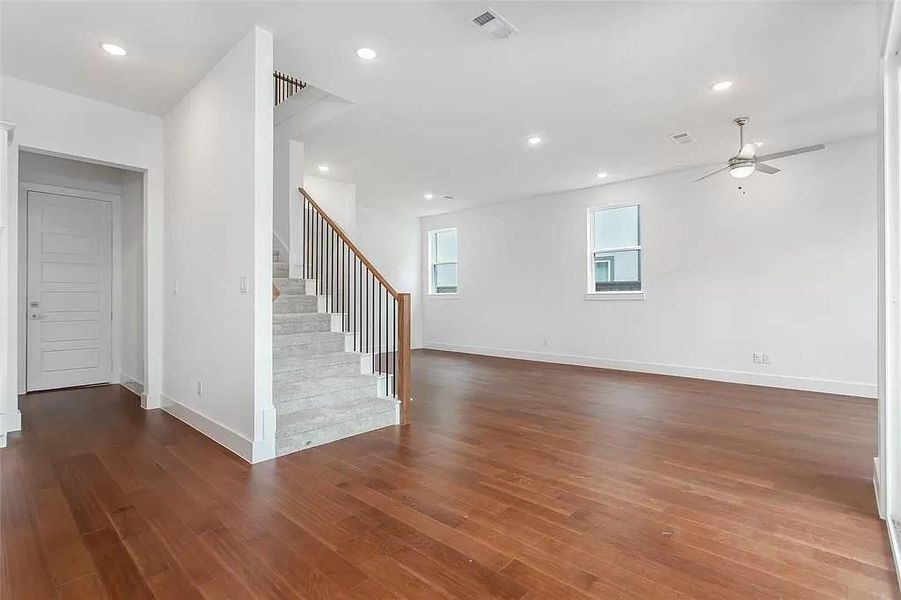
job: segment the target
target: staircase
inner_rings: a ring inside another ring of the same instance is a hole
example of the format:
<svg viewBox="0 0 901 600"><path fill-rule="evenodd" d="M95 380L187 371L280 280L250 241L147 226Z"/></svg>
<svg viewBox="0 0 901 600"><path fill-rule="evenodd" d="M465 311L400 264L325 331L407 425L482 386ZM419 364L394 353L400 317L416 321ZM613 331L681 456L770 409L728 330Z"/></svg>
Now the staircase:
<svg viewBox="0 0 901 600"><path fill-rule="evenodd" d="M273 281L280 294L273 304L273 400L277 411L276 452L279 456L398 423L399 401L384 396L386 374L372 374L372 355L347 350L352 335L341 331L344 315L330 311L330 297L316 294L316 281L288 278L288 263L273 263Z"/></svg>

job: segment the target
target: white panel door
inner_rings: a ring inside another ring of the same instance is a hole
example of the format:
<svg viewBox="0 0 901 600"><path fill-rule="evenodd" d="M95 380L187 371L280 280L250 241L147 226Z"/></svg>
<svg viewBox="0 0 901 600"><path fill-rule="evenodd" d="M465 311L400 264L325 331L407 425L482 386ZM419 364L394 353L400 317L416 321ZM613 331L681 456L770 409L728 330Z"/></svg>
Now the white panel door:
<svg viewBox="0 0 901 600"><path fill-rule="evenodd" d="M28 224L27 391L111 382L111 202L33 191L27 195Z"/></svg>

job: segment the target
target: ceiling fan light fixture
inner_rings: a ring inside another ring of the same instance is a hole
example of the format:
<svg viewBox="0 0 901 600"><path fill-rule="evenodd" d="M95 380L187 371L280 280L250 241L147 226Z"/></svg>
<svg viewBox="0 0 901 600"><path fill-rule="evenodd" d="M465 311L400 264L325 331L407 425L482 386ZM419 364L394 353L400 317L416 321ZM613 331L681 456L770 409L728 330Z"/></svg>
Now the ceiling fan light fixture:
<svg viewBox="0 0 901 600"><path fill-rule="evenodd" d="M756 169L756 165L752 164L738 164L730 167L729 172L732 177L740 179L745 178L751 175Z"/></svg>

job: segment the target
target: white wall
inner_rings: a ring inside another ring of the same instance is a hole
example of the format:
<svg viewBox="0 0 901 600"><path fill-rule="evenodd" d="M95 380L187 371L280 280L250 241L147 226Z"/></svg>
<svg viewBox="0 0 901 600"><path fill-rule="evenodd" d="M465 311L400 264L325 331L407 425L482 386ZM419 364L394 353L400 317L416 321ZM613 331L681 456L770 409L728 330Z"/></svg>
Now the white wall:
<svg viewBox="0 0 901 600"><path fill-rule="evenodd" d="M114 318L112 347L113 369L113 382L130 380L144 386L144 360L143 293L144 265L143 234L144 228L143 173L29 152L21 152L19 158L19 183L35 183L114 195L120 197L113 209L115 223L118 228L114 236L113 295ZM19 234L20 246L18 270L18 307L24 307L27 301L25 239L26 231L25 197L19 197ZM18 313L18 381L19 393L24 393L26 386L26 311L19 309Z"/></svg>
<svg viewBox="0 0 901 600"><path fill-rule="evenodd" d="M300 245L300 222L301 214L298 188L302 186L304 167L304 147L302 142L292 139L290 129L285 126L276 126L274 130L273 205L273 227L274 233L273 248L279 250L281 262L288 262L292 268L302 263L302 257L297 256L289 257L291 248ZM293 272L291 276L300 277L299 272ZM292 218L295 222L292 227Z"/></svg>
<svg viewBox="0 0 901 600"><path fill-rule="evenodd" d="M420 281L421 264L419 251L420 241L420 221L417 217L395 213L364 205L357 205L355 220L356 234L352 237L360 249L374 265L387 279L398 292L411 294L411 344L413 348L422 347L422 327Z"/></svg>
<svg viewBox="0 0 901 600"><path fill-rule="evenodd" d="M272 39L269 33L257 28L240 41L165 117L166 153L166 296L164 358L164 408L252 462L274 456L274 412L271 395L271 273L273 172L272 69ZM248 293L241 293L241 277L247 277ZM202 396L198 391L198 380L203 382Z"/></svg>
<svg viewBox="0 0 901 600"><path fill-rule="evenodd" d="M159 407L159 395L162 378L162 297L163 123L159 118L9 77L1 77L2 106L1 120L16 124L14 141L8 154L7 166L8 178L5 200L9 223L16 223L18 218L18 149L33 149L44 153L79 158L89 161L143 172L145 266L144 271L144 299L147 315L144 325L144 337L147 347L147 372L144 376L145 392L142 404L147 408ZM0 370L0 380L4 380L4 410L10 415L17 415L17 309L14 302L5 306L0 321L5 329L4 361ZM4 290L18 290L18 230L10 226L1 241L0 256L3 260Z"/></svg>
<svg viewBox="0 0 901 600"><path fill-rule="evenodd" d="M699 172L687 171L426 218L422 221L422 231L451 226L458 227L460 293L458 300L427 298L423 309L425 347L841 393L876 396L876 144L874 136L830 144L825 151L779 161L783 172L773 176L755 174L748 182L747 196L736 192L736 181L726 175L691 184ZM626 203L640 203L645 301L585 301L587 208ZM770 353L771 365L752 363L752 352Z"/></svg>
<svg viewBox="0 0 901 600"><path fill-rule="evenodd" d="M353 239L356 228L357 209L355 184L342 182L311 175L303 175L303 187L306 191L326 213L332 219Z"/></svg>

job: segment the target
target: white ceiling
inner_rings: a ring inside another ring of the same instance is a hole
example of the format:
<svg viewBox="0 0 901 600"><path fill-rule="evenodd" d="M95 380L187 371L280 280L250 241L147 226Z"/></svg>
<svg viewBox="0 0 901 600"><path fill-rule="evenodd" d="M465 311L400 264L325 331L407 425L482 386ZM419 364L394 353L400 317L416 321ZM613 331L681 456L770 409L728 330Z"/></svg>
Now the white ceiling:
<svg viewBox="0 0 901 600"><path fill-rule="evenodd" d="M255 23L275 33L276 67L359 105L356 109L309 132L305 140L310 166L325 162L331 166L329 177L357 183L359 202L427 214L599 184L595 172L607 171L609 182L725 159L737 144L732 117L750 115L749 137L766 142L763 151L836 140L876 130L878 32L875 2L490 2L520 30L505 42L492 41L468 22L489 3L430 3L98 2L2 2L2 72L142 111L163 114ZM100 40L117 40L130 51L126 60L116 60L97 51ZM364 64L353 52L363 45L378 50L378 60ZM736 81L732 90L716 95L707 86L724 77ZM697 142L679 148L667 136L689 130ZM534 131L547 140L539 148L526 148L525 138ZM428 202L421 197L428 189L439 199ZM456 196L454 201L439 200L444 193Z"/></svg>

